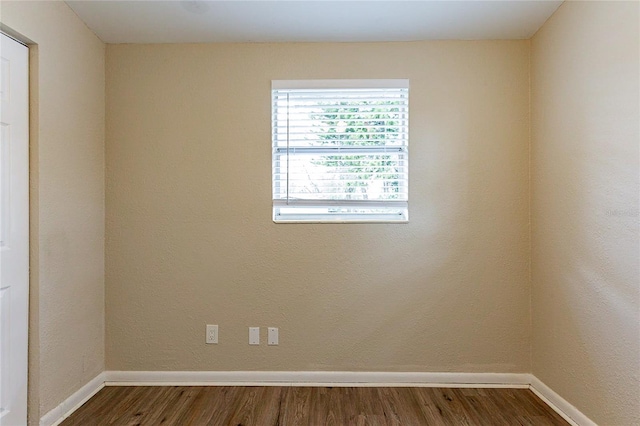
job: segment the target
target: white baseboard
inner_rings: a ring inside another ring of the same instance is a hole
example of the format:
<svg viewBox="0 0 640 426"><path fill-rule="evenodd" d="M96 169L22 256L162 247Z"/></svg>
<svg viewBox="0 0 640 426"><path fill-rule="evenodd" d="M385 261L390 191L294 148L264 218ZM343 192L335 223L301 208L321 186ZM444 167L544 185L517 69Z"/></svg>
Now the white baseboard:
<svg viewBox="0 0 640 426"><path fill-rule="evenodd" d="M528 388L530 383L530 375L525 373L436 373L414 372L341 372L319 371L129 371L106 371L105 386L136 386L147 385L160 386L165 385L174 386L178 385L254 386L343 386L358 387L387 386L454 387L487 387Z"/></svg>
<svg viewBox="0 0 640 426"><path fill-rule="evenodd" d="M40 426L56 426L69 416L101 389L105 386L105 373L103 372L98 375L56 407L40 418Z"/></svg>
<svg viewBox="0 0 640 426"><path fill-rule="evenodd" d="M438 373L418 372L347 372L325 371L105 371L97 376L40 419L40 426L56 426L105 386L314 386L371 387L375 386L410 387L489 388L529 388L549 406L573 426L598 426L593 421L534 376L527 373L458 373L442 372Z"/></svg>
<svg viewBox="0 0 640 426"><path fill-rule="evenodd" d="M541 399L568 422L573 426L597 426L595 423L579 410L546 385L536 377L531 374L531 382L530 389Z"/></svg>

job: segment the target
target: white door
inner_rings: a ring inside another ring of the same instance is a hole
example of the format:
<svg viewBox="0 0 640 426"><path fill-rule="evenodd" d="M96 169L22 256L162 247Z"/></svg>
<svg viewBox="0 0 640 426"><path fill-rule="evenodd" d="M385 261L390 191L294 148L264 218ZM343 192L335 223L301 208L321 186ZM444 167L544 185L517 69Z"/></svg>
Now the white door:
<svg viewBox="0 0 640 426"><path fill-rule="evenodd" d="M28 48L1 33L0 56L0 224L0 426L26 425L27 416L28 304L29 261L28 175Z"/></svg>

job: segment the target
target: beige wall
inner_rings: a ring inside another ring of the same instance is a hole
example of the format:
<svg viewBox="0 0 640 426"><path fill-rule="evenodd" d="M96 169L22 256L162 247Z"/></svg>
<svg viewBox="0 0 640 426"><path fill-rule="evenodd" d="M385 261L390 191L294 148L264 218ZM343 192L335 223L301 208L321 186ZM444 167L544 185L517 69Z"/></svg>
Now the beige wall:
<svg viewBox="0 0 640 426"><path fill-rule="evenodd" d="M529 41L348 44L108 45L107 50L107 189L106 194L107 370L322 370L530 372L528 236ZM270 80L315 78L409 78L411 86L410 147L410 224L274 224L271 220ZM279 326L281 345L252 347L247 344L248 326ZM220 343L216 346L203 343L206 322L220 325Z"/></svg>
<svg viewBox="0 0 640 426"><path fill-rule="evenodd" d="M104 370L104 61L104 45L63 2L3 2L0 9L2 23L37 44L31 47L31 283L29 415L31 424L38 424L38 419Z"/></svg>
<svg viewBox="0 0 640 426"><path fill-rule="evenodd" d="M635 2L567 2L561 7L532 40L532 117L533 373L593 420L602 425L623 425L640 424L640 350L639 149L639 21L639 4Z"/></svg>

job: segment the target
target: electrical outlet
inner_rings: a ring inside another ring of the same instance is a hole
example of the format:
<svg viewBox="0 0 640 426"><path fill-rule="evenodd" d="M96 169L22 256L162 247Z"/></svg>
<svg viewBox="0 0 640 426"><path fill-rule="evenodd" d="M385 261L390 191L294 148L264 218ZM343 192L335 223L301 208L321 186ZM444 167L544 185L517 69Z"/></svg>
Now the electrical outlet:
<svg viewBox="0 0 640 426"><path fill-rule="evenodd" d="M206 325L206 343L209 344L217 344L218 342L218 325Z"/></svg>
<svg viewBox="0 0 640 426"><path fill-rule="evenodd" d="M260 343L260 328L258 327L249 327L249 345L259 345Z"/></svg>
<svg viewBox="0 0 640 426"><path fill-rule="evenodd" d="M278 329L279 328L273 327L268 327L268 345L277 345L279 344Z"/></svg>

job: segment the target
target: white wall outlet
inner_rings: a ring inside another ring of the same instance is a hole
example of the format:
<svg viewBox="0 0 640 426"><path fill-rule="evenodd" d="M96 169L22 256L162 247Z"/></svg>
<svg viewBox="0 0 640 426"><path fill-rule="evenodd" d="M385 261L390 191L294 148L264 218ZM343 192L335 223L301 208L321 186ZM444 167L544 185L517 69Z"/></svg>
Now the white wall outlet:
<svg viewBox="0 0 640 426"><path fill-rule="evenodd" d="M218 342L218 325L206 325L206 343L209 344L217 344Z"/></svg>
<svg viewBox="0 0 640 426"><path fill-rule="evenodd" d="M278 345L279 338L278 337L278 328L274 327L268 327L268 345Z"/></svg>
<svg viewBox="0 0 640 426"><path fill-rule="evenodd" d="M260 343L260 328L258 327L249 327L249 345L259 345Z"/></svg>

